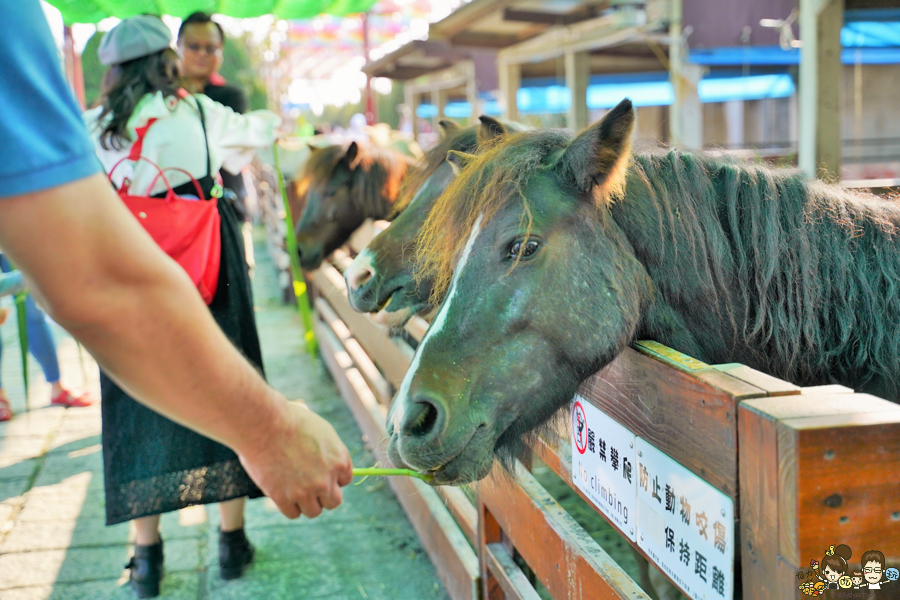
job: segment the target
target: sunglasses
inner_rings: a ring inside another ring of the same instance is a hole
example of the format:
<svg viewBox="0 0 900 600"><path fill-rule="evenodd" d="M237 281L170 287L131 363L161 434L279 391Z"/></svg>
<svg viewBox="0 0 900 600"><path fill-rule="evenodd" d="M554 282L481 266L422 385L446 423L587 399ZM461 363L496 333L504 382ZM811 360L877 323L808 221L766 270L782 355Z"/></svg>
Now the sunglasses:
<svg viewBox="0 0 900 600"><path fill-rule="evenodd" d="M220 46L209 44L211 45L204 45L194 42L189 42L184 45L186 49L193 53L198 53L205 52L206 54L213 55L220 53L222 51L222 47Z"/></svg>

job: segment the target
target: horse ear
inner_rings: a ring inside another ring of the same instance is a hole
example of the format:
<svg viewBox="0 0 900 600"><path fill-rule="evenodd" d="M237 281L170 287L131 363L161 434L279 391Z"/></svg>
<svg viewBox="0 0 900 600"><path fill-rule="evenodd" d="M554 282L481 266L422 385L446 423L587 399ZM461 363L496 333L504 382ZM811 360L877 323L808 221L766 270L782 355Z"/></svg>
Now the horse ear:
<svg viewBox="0 0 900 600"><path fill-rule="evenodd" d="M454 132L462 128L457 122L451 119L441 119L438 123L441 130L441 137L445 138Z"/></svg>
<svg viewBox="0 0 900 600"><path fill-rule="evenodd" d="M462 169L474 159L476 155L474 155L453 150L448 151L447 160L455 174L458 175Z"/></svg>
<svg viewBox="0 0 900 600"><path fill-rule="evenodd" d="M508 129L504 123L493 117L486 115L481 115L479 118L480 124L477 130L477 141L481 143L500 137L508 133Z"/></svg>
<svg viewBox="0 0 900 600"><path fill-rule="evenodd" d="M356 141L352 141L348 147L343 159L346 163L352 166L355 162L359 154L360 150L358 143Z"/></svg>
<svg viewBox="0 0 900 600"><path fill-rule="evenodd" d="M630 155L631 141L635 118L634 110L630 99L626 98L598 121L579 134L569 145L557 164L558 173L566 179L575 183L579 189L586 193L592 192L600 186L601 197L608 197L610 193L621 192L624 185L626 169Z"/></svg>

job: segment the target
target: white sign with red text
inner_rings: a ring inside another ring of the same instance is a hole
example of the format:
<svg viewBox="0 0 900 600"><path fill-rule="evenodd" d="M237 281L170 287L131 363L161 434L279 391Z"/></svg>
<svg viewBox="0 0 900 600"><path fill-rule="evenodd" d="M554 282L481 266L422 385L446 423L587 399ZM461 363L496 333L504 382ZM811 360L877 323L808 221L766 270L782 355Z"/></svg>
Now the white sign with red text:
<svg viewBox="0 0 900 600"><path fill-rule="evenodd" d="M630 540L636 541L636 495L637 476L636 463L636 437L618 423L581 397L576 395L572 402L571 413L572 478L579 490Z"/></svg>
<svg viewBox="0 0 900 600"><path fill-rule="evenodd" d="M731 600L733 594L734 534L734 513L733 500L643 439L638 437L636 441L637 457L636 465L638 545L665 574L677 583L691 600Z"/></svg>

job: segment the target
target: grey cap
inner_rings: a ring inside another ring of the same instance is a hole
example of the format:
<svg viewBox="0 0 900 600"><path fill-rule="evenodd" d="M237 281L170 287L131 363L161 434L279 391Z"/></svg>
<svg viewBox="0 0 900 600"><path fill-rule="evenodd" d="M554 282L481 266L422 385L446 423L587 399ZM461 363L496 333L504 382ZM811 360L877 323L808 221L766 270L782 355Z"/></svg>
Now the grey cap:
<svg viewBox="0 0 900 600"><path fill-rule="evenodd" d="M156 53L172 46L172 34L168 27L157 16L139 15L122 21L102 37L97 54L101 63L105 65L119 64Z"/></svg>

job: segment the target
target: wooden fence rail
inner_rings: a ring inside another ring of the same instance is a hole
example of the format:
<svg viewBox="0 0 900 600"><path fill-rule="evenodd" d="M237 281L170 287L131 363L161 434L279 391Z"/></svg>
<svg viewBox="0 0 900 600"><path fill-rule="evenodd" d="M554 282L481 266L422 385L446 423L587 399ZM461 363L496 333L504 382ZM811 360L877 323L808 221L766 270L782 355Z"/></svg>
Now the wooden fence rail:
<svg viewBox="0 0 900 600"><path fill-rule="evenodd" d="M802 598L797 575L812 557L820 560L831 544L849 544L856 560L867 549L881 550L892 564L900 563L900 406L838 386L801 388L739 364L708 365L653 342L638 342L580 388L580 397L718 490L734 503L736 558L743 574L743 598L754 599ZM394 489L453 600L537 598L529 573L517 564L522 561L555 599L602 598L635 600L649 598L540 485L521 464L514 477L497 471L474 487L475 504L459 488L430 487L417 480L390 478ZM384 423L388 402L411 362L412 347L388 336L387 329L348 307L342 272L350 257L340 252L311 276L322 356L378 459L386 464ZM532 449L545 463L587 501L572 479L569 417L564 418L558 438L546 436ZM428 323L415 317L405 328L414 340L421 340Z"/></svg>

